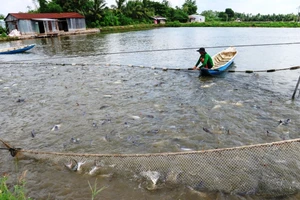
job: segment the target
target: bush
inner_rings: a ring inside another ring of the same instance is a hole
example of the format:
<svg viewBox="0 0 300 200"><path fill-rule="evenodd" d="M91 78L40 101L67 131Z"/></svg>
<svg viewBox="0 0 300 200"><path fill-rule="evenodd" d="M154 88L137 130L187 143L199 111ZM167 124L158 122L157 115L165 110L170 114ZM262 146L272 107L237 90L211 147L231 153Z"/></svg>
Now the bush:
<svg viewBox="0 0 300 200"><path fill-rule="evenodd" d="M173 22L167 22L166 25L168 27L181 27L181 23L179 21L175 21Z"/></svg>
<svg viewBox="0 0 300 200"><path fill-rule="evenodd" d="M7 33L6 35L7 32L5 28L1 27L0 26L0 31L1 37L7 37Z"/></svg>

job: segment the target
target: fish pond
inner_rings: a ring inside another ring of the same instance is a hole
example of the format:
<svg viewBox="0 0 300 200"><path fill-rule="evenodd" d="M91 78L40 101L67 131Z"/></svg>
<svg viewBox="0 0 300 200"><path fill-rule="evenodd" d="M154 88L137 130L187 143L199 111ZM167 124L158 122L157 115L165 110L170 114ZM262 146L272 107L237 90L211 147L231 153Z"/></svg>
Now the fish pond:
<svg viewBox="0 0 300 200"><path fill-rule="evenodd" d="M0 43L0 48L35 43L36 47L26 53L0 56L0 138L12 146L24 149L44 152L102 154L147 154L175 152L186 152L238 147L282 141L299 138L300 110L299 90L294 100L291 99L300 75L300 70L287 70L300 64L299 50L300 46L300 29L294 28L160 28L149 30L109 34L75 35L63 37L34 39ZM10 184L14 184L23 171L27 171L25 179L27 196L36 199L91 199L92 193L90 186L98 188L105 187L97 196L98 199L251 199L262 199L255 192L240 194L221 191L199 190L184 184L161 186L166 182L157 171L146 171L126 176L131 166L129 162L116 174L101 169L101 164L97 165L100 169L96 174L88 170L78 171L78 163L85 165L83 160L68 160L57 163L54 154L47 159L30 158L16 159L11 157L8 151L0 150L0 175L8 174ZM226 73L218 77L198 77L198 72L186 69L194 66L199 57L198 48L205 47L207 52L212 55L230 46L236 46L238 53L231 68L235 73ZM300 195L297 191L282 198L299 199ZM275 69L274 72L245 73L246 70L261 71ZM150 180L159 187L151 188L145 186ZM299 165L295 165L292 172L299 173ZM183 70L162 70L162 68L179 68Z"/></svg>

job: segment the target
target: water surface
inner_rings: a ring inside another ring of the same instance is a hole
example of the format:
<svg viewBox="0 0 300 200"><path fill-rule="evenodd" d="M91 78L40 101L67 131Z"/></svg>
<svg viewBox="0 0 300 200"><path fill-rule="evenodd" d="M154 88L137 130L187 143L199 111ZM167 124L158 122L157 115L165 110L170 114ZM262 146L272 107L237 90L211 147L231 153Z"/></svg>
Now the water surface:
<svg viewBox="0 0 300 200"><path fill-rule="evenodd" d="M300 72L296 70L286 70L269 73L228 73L220 77L198 77L198 73L186 70L178 71L164 71L150 67L187 69L194 66L199 55L195 50L202 46L212 55L223 49L211 47L259 44L291 43L300 41L300 29L270 28L162 28L151 30L109 34L78 35L55 38L48 38L1 43L0 47L14 46L22 44L36 43L36 47L27 53L15 55L0 55L0 66L0 138L17 147L44 151L86 153L106 153L110 154L175 152L233 147L299 138L299 128L300 100L297 94L296 101L291 100ZM222 199L228 198L243 199L243 197L216 192L198 193L184 186L177 188L167 188L151 191L141 187L139 182L130 178L114 178L73 173L61 166L53 165L43 161L29 160L20 161L17 168L7 152L1 151L1 173L7 173L14 177L28 169L27 179L28 196L38 199L90 199L91 192L88 185L97 179L97 185L109 187L99 194L104 199ZM281 69L299 65L300 61L298 54L299 45L252 46L237 48L238 54L232 68L238 71L253 70ZM129 53L125 52L156 50L161 49L176 49L178 50ZM277 126L280 119L292 121L286 126ZM145 66L146 68L130 67L126 65ZM54 125L59 125L59 130L52 131ZM297 200L298 195L288 197ZM252 199L261 199L253 195ZM34 131L35 138L31 136Z"/></svg>

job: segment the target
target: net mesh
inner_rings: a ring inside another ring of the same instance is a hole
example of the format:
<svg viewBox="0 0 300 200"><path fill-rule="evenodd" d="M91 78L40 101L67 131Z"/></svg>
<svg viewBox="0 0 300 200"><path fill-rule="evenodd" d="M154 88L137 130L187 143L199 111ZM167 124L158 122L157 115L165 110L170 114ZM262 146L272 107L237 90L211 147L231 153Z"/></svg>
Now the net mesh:
<svg viewBox="0 0 300 200"><path fill-rule="evenodd" d="M299 191L300 187L300 165L299 161L300 155L300 139L263 144L231 148L200 151L147 154L88 154L66 153L44 152L29 150L19 150L17 156L28 157L39 159L45 159L61 165L69 166L71 170L90 174L107 172L115 174L137 177L141 177L150 181L154 187L158 185L172 186L177 185L185 185L201 191L219 191L234 194L279 195L293 194ZM81 165L78 170L78 163Z"/></svg>

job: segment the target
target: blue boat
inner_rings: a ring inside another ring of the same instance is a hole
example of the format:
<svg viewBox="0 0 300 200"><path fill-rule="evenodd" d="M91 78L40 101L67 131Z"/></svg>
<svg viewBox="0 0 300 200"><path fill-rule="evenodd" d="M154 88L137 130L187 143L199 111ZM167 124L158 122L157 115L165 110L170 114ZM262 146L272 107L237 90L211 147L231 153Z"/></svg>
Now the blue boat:
<svg viewBox="0 0 300 200"><path fill-rule="evenodd" d="M0 49L0 54L11 54L22 53L31 49L36 45L34 44L29 44L31 45L26 45L18 47L13 47L2 49Z"/></svg>
<svg viewBox="0 0 300 200"><path fill-rule="evenodd" d="M213 68L209 69L205 68L201 68L201 76L214 76L219 75L228 70L232 64L237 54L237 50L233 47L230 47L218 53L212 57L214 64Z"/></svg>

